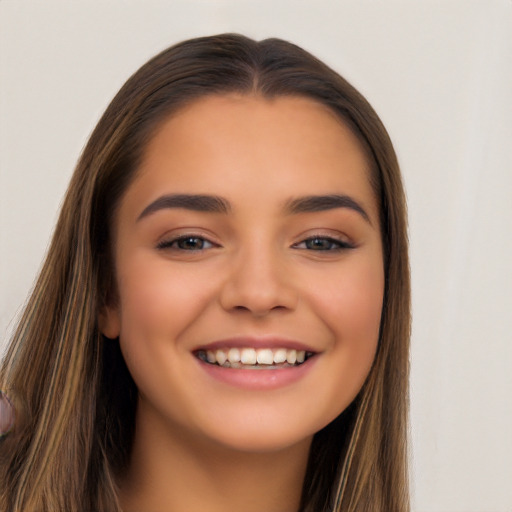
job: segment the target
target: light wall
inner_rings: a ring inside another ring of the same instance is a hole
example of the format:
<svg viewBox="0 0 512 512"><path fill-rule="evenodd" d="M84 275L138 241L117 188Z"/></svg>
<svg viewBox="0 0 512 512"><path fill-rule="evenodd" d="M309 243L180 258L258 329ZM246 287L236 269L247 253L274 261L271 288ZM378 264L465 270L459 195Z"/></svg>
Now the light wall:
<svg viewBox="0 0 512 512"><path fill-rule="evenodd" d="M411 396L412 483L415 512L510 512L512 508L512 156L512 3L508 1L319 1L287 0L163 1L91 0L86 2L19 0L0 0L0 348L4 345L14 317L21 306L40 265L72 168L96 120L125 79L150 56L182 38L228 31L241 32L258 39L274 35L298 43L330 64L364 93L382 117L396 145L408 191L413 285L412 389Z"/></svg>

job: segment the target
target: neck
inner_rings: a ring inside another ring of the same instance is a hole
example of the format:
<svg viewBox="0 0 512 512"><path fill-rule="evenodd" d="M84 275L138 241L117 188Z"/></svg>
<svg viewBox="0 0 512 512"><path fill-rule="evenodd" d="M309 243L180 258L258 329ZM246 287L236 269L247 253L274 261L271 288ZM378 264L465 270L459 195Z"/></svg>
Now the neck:
<svg viewBox="0 0 512 512"><path fill-rule="evenodd" d="M124 512L205 512L262 512L297 512L299 508L302 486L305 475L311 439L307 439L297 444L271 452L243 452L203 439L198 436L164 424L155 429L155 425L138 418L130 465L120 483L120 501Z"/></svg>

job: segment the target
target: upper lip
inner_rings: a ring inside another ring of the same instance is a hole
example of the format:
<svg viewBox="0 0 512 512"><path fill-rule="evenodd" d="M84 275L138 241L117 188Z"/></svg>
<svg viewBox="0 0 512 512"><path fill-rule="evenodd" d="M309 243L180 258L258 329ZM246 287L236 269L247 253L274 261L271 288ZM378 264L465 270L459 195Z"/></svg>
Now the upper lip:
<svg viewBox="0 0 512 512"><path fill-rule="evenodd" d="M240 336L221 339L199 345L193 349L194 352L202 350L215 350L225 348L266 348L273 349L282 348L299 350L303 350L307 352L318 352L318 350L303 342L284 337L277 336L271 335L273 336L260 336L256 337L252 336Z"/></svg>

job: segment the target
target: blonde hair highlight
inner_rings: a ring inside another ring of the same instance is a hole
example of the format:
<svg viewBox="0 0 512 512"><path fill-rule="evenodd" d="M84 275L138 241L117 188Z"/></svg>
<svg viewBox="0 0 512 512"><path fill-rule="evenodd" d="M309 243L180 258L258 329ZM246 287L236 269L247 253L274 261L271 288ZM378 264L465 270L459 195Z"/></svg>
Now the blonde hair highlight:
<svg viewBox="0 0 512 512"><path fill-rule="evenodd" d="M356 134L372 166L371 179L380 208L386 282L379 346L371 372L357 398L341 416L315 436L302 497L301 512L346 512L381 511L405 512L409 510L407 473L408 347L410 328L410 298L405 197L395 153L384 126L366 100L340 76L301 48L277 39L256 42L239 35L227 34L181 42L151 59L127 81L105 112L85 148L70 183L45 263L0 367L0 389L8 391L17 409L17 422L12 432L0 441L0 509L6 512L78 512L89 511L120 512L115 479L126 463L133 434L134 397L136 390L114 342L107 342L98 331L98 312L116 294L109 248L110 225L115 208L137 170L142 151L161 121L179 108L201 96L234 92L267 96L294 95L310 97L331 108Z"/></svg>

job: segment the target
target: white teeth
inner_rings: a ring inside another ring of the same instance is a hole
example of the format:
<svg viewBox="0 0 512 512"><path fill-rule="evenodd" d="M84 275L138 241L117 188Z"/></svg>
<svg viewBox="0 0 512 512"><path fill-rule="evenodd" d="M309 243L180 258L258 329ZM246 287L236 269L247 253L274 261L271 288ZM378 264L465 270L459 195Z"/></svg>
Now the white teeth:
<svg viewBox="0 0 512 512"><path fill-rule="evenodd" d="M283 363L286 361L287 350L283 348L284 349L277 349L274 353L274 358L273 356L274 363L278 364Z"/></svg>
<svg viewBox="0 0 512 512"><path fill-rule="evenodd" d="M217 361L215 352L211 350L208 350L206 353L206 357L208 362L210 363L214 363Z"/></svg>
<svg viewBox="0 0 512 512"><path fill-rule="evenodd" d="M257 352L257 363L260 364L272 365L274 362L274 355L271 349L259 349Z"/></svg>
<svg viewBox="0 0 512 512"><path fill-rule="evenodd" d="M255 365L257 362L257 357L256 350L251 348L243 348L241 352L241 357L240 361L244 364Z"/></svg>
<svg viewBox="0 0 512 512"><path fill-rule="evenodd" d="M217 350L216 353L216 359L218 364L222 366L227 360L227 355L225 351L223 350Z"/></svg>
<svg viewBox="0 0 512 512"><path fill-rule="evenodd" d="M208 363L215 364L226 367L241 368L245 365L249 366L273 368L277 365L291 366L303 363L312 354L302 350L279 348L275 349L265 348L260 349L231 347L227 348L212 350L200 351L199 357Z"/></svg>
<svg viewBox="0 0 512 512"><path fill-rule="evenodd" d="M293 364L296 363L297 359L297 351L293 349L287 351L287 355L286 359L289 364Z"/></svg>
<svg viewBox="0 0 512 512"><path fill-rule="evenodd" d="M228 352L228 359L230 363L235 363L240 362L241 358L240 350L237 348L230 348Z"/></svg>

